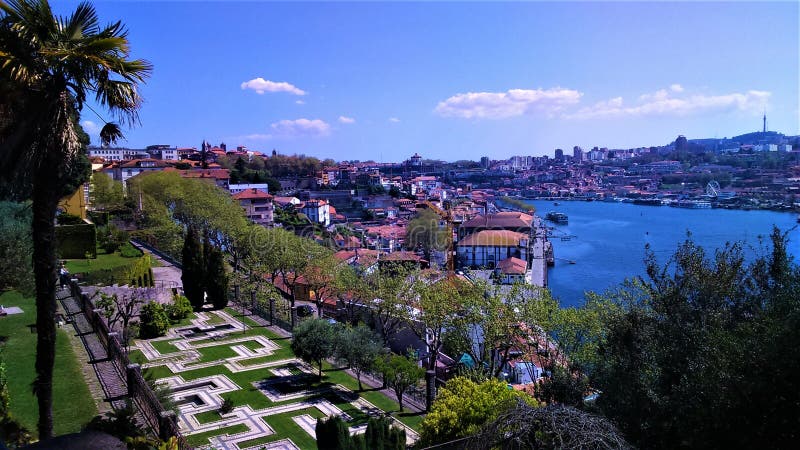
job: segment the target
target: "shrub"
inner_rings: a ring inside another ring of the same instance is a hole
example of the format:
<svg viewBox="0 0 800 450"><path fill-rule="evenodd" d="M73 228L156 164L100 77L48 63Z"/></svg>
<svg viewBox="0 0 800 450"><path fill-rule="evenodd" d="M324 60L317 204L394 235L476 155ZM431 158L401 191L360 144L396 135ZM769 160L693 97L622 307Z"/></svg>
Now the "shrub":
<svg viewBox="0 0 800 450"><path fill-rule="evenodd" d="M87 254L91 254L90 258L95 258L97 247L96 229L94 224L81 224L79 225L60 225L55 228L56 239L58 244L58 251L61 258L72 259L85 259Z"/></svg>
<svg viewBox="0 0 800 450"><path fill-rule="evenodd" d="M132 258L139 257L143 255L142 251L133 246L130 242L124 242L119 248L120 256L127 258Z"/></svg>
<svg viewBox="0 0 800 450"><path fill-rule="evenodd" d="M143 338L152 338L165 335L170 326L170 321L163 306L157 302L151 301L143 307L140 313L140 336Z"/></svg>
<svg viewBox="0 0 800 450"><path fill-rule="evenodd" d="M232 400L228 398L226 398L222 403L219 409L219 413L222 414L226 414L231 412L235 406Z"/></svg>
<svg viewBox="0 0 800 450"><path fill-rule="evenodd" d="M78 216L68 213L64 213L57 216L56 218L59 225L79 225L84 224L84 221Z"/></svg>
<svg viewBox="0 0 800 450"><path fill-rule="evenodd" d="M186 318L193 310L191 303L185 296L179 295L173 296L173 303L166 306L166 310L170 320L176 322Z"/></svg>
<svg viewBox="0 0 800 450"><path fill-rule="evenodd" d="M129 233L116 227L110 223L108 226L103 227L98 230L98 241L100 246L108 253L113 253L118 250L121 246L129 241L130 237ZM135 256L142 256L139 254Z"/></svg>

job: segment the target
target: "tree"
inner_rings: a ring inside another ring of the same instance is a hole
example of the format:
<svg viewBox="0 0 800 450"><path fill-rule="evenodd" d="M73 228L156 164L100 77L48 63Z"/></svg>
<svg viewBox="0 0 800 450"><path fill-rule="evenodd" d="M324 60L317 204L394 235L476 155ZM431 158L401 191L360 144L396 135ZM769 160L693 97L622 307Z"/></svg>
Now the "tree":
<svg viewBox="0 0 800 450"><path fill-rule="evenodd" d="M616 422L633 443L655 448L690 447L694 448L747 447L792 448L796 443L797 418L800 414L800 300L800 271L786 252L786 235L774 230L771 251L748 264L740 244L729 244L709 257L701 247L689 240L680 246L667 265L659 265L652 253L648 253L646 277L631 282L608 296L623 307L623 311L611 318L599 347L597 367L592 374L592 384L602 391L596 403L607 416Z"/></svg>
<svg viewBox="0 0 800 450"><path fill-rule="evenodd" d="M560 405L550 405L543 407L533 406L519 399L515 405L499 413L494 421L488 424L476 435L467 441L466 447L479 450L500 449L541 450L558 448L571 449L627 449L632 448L611 422L604 418L571 407Z"/></svg>
<svg viewBox="0 0 800 450"><path fill-rule="evenodd" d="M366 449L385 450L402 450L406 449L406 436L405 429L392 426L393 420L385 416L379 417L370 417L368 421L367 428L364 434L364 441Z"/></svg>
<svg viewBox="0 0 800 450"><path fill-rule="evenodd" d="M446 227L443 228L439 226L440 218L435 212L429 209L422 209L417 216L409 222L406 228L406 246L413 250L418 249L422 249L427 260L431 261L431 254L433 250L445 250L449 248L452 238L450 230Z"/></svg>
<svg viewBox="0 0 800 450"><path fill-rule="evenodd" d="M190 301L185 296L179 295L175 295L173 298L173 302L165 307L167 313L170 320L176 323L186 318L192 313L193 309Z"/></svg>
<svg viewBox="0 0 800 450"><path fill-rule="evenodd" d="M316 425L315 430L317 446L318 450L348 450L353 446L348 426L338 415L318 419Z"/></svg>
<svg viewBox="0 0 800 450"><path fill-rule="evenodd" d="M515 405L517 399L522 399L537 407L537 402L522 392L508 389L508 384L497 379L490 379L480 383L461 377L457 377L449 380L439 391L430 411L426 416L421 425L421 441L427 446L446 442L474 435L485 425L506 409Z"/></svg>
<svg viewBox="0 0 800 450"><path fill-rule="evenodd" d="M183 247L182 270L181 276L184 293L191 303L195 310L200 311L205 303L204 284L205 265L203 257L203 250L197 230L193 227L189 227L187 231Z"/></svg>
<svg viewBox="0 0 800 450"><path fill-rule="evenodd" d="M379 338L373 331L363 324L353 327L341 327L336 334L336 342L334 356L341 361L346 363L353 371L356 375L359 386L359 390L364 390L361 381L361 376L364 371L369 371L374 368L376 358L384 351L379 342Z"/></svg>
<svg viewBox="0 0 800 450"><path fill-rule="evenodd" d="M96 302L96 306L102 310L110 330L114 331L118 323L122 326L122 345L128 348L132 335L130 328L132 320L138 312L144 301L141 289L135 289L128 295L117 295L119 294L108 295L98 291L100 297Z"/></svg>
<svg viewBox="0 0 800 450"><path fill-rule="evenodd" d="M122 183L114 180L105 173L99 171L92 174L90 192L92 196L91 205L97 209L109 211L117 211L125 208L125 201Z"/></svg>
<svg viewBox="0 0 800 450"><path fill-rule="evenodd" d="M308 362L317 364L319 369L319 379L322 380L322 361L327 358L333 356L334 350L334 330L331 324L327 320L319 319L310 319L302 322L294 328L291 347L295 354L302 359Z"/></svg>
<svg viewBox="0 0 800 450"><path fill-rule="evenodd" d="M142 307L140 314L140 333L143 338L152 338L162 336L166 333L170 326L170 321L163 306L155 301L151 301Z"/></svg>
<svg viewBox="0 0 800 450"><path fill-rule="evenodd" d="M226 307L228 303L229 284L228 275L227 275L222 252L219 248L212 246L209 252L208 258L206 262L205 281L205 287L209 299L213 304L215 309L222 309Z"/></svg>
<svg viewBox="0 0 800 450"><path fill-rule="evenodd" d="M4 93L1 101L5 117L12 125L2 130L0 155L3 175L10 178L24 173L32 180L33 220L32 224L34 272L36 282L37 334L36 378L34 384L39 410L38 434L43 441L52 437L52 377L55 349L55 290L56 270L54 220L58 200L63 194L70 170L82 147L76 118L89 94L94 95L95 101L117 115L123 123L136 123L136 112L142 103L137 87L150 73L151 65L145 61L129 59L127 32L120 21L101 28L94 8L86 3L80 4L70 17L55 17L46 0L10 0L0 4L0 75ZM115 141L122 135L118 124L106 123L101 132L101 138L106 142Z"/></svg>
<svg viewBox="0 0 800 450"><path fill-rule="evenodd" d="M31 210L26 204L10 202L0 202L0 290L15 288L25 292L33 292L33 278L31 256L33 245L31 238Z"/></svg>
<svg viewBox="0 0 800 450"><path fill-rule="evenodd" d="M409 349L409 353L406 357L394 354L376 358L376 367L381 373L385 381L386 385L393 389L398 400L400 412L403 412L403 395L408 388L416 384L423 376L425 372L424 368L418 366L413 354Z"/></svg>

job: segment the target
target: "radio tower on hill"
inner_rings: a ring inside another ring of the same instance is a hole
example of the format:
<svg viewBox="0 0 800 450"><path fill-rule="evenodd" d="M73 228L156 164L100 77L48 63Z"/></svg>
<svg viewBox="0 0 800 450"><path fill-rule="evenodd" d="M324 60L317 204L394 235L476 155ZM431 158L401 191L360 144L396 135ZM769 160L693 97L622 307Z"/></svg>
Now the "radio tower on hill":
<svg viewBox="0 0 800 450"><path fill-rule="evenodd" d="M766 133L767 128L766 127L767 121L765 112L764 111L763 120L763 133Z"/></svg>

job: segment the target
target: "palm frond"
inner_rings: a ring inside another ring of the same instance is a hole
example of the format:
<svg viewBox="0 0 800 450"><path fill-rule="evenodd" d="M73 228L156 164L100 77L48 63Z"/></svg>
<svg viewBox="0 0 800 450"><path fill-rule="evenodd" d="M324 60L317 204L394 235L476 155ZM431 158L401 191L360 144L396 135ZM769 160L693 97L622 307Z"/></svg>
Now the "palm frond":
<svg viewBox="0 0 800 450"><path fill-rule="evenodd" d="M115 144L120 140L124 139L124 136L118 124L114 123L106 123L103 127L100 132L100 137L101 141L104 146Z"/></svg>

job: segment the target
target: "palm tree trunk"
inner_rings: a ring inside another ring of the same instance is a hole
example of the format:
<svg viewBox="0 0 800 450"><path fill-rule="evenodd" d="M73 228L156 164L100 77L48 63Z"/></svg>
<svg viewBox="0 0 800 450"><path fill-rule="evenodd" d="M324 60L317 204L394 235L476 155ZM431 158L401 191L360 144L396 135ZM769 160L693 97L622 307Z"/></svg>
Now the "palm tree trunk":
<svg viewBox="0 0 800 450"><path fill-rule="evenodd" d="M35 176L33 192L32 212L33 264L36 292L36 319L37 341L35 367L37 376L32 386L36 395L39 409L38 431L40 441L52 438L53 423L52 408L52 386L56 339L55 318L56 306L55 293L57 273L56 269L54 220L58 199L53 190L53 170L45 163Z"/></svg>

